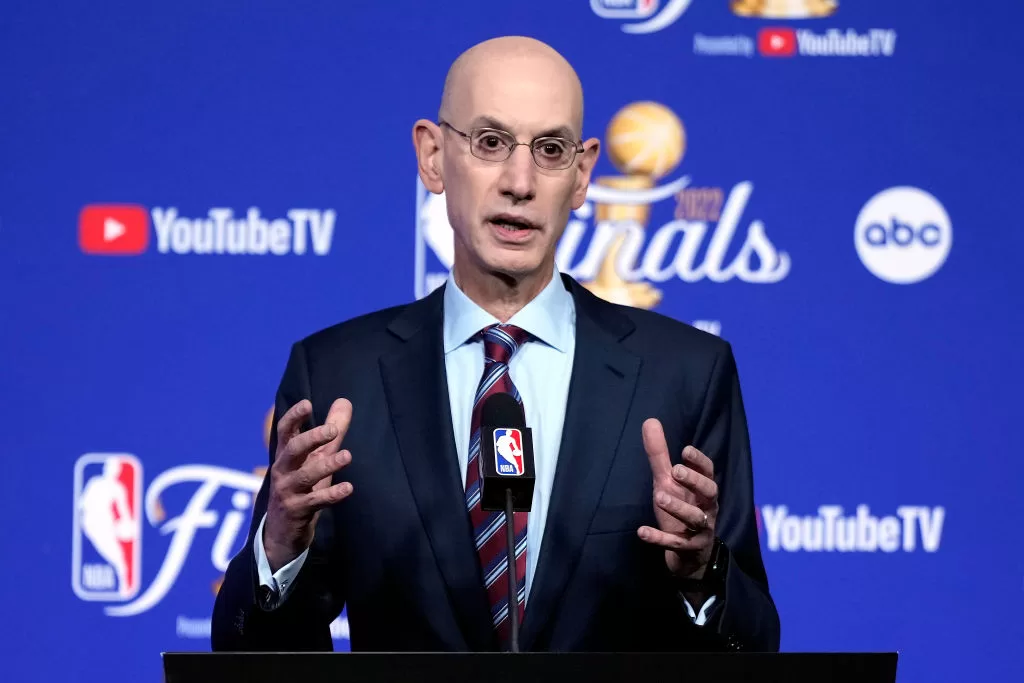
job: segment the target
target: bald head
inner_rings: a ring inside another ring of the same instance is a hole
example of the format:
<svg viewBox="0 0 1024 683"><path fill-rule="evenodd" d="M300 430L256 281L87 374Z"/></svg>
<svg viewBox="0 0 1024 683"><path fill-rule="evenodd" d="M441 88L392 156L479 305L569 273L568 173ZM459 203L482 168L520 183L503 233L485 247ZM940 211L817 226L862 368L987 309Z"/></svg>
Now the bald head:
<svg viewBox="0 0 1024 683"><path fill-rule="evenodd" d="M570 108L570 123L576 137L581 135L583 112L583 95L581 83L575 71L565 58L545 43L528 37L510 36L487 40L468 49L455 60L449 70L445 81L439 115L444 120L457 120L470 112L478 101L481 89L485 88L489 91L507 86L509 90L522 90L524 95L541 85L558 93Z"/></svg>
<svg viewBox="0 0 1024 683"><path fill-rule="evenodd" d="M444 206L453 236L453 277L464 293L500 320L507 320L545 287L555 269L555 252L572 210L585 204L589 180L601 146L597 138L582 140L583 94L578 76L565 59L549 46L527 37L504 37L480 43L458 57L447 75L438 122L419 118L412 128L420 179L426 189L436 195L444 194ZM551 138L560 138L576 144L566 144Z"/></svg>

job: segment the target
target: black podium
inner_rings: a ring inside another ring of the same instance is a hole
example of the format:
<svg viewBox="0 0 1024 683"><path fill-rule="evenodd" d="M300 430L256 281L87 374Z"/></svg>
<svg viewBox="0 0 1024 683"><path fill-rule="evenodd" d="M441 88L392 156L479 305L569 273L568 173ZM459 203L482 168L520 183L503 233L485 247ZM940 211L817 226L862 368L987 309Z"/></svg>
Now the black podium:
<svg viewBox="0 0 1024 683"><path fill-rule="evenodd" d="M785 653L779 654L757 653L397 653L163 653L165 683L223 683L236 681L250 683L597 683L666 683L670 682L753 683L895 683L897 653Z"/></svg>

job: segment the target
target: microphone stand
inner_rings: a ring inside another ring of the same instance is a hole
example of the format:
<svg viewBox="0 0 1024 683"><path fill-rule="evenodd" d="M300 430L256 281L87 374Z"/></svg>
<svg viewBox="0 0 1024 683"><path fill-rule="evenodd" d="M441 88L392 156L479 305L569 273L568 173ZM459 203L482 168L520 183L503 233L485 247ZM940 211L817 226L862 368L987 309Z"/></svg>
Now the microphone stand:
<svg viewBox="0 0 1024 683"><path fill-rule="evenodd" d="M511 634L511 652L520 653L519 638L518 587L518 582L516 574L516 559L513 499L511 488L506 488L505 505L505 517L507 532L507 567L509 592L508 604Z"/></svg>

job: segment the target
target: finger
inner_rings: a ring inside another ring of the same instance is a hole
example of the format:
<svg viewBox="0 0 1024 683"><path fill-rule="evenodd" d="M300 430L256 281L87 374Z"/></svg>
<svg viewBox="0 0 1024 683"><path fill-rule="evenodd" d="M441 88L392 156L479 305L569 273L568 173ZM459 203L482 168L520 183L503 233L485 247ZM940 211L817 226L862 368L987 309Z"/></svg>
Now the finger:
<svg viewBox="0 0 1024 683"><path fill-rule="evenodd" d="M698 536L688 537L676 534L672 534L647 526L640 526L638 530L638 536L647 543L671 550L678 551L693 551L703 549L707 544L706 539Z"/></svg>
<svg viewBox="0 0 1024 683"><path fill-rule="evenodd" d="M336 452L331 452L315 458L309 458L295 474L295 484L298 489L305 491L313 489L322 481L328 481L332 475L351 463L352 458L350 450L343 450Z"/></svg>
<svg viewBox="0 0 1024 683"><path fill-rule="evenodd" d="M658 491L655 495L655 503L661 508L695 532L699 532L705 530L705 519L709 519L704 511L698 507L690 504L664 491Z"/></svg>
<svg viewBox="0 0 1024 683"><path fill-rule="evenodd" d="M317 455L336 453L340 448L351 422L352 408L351 402L346 399L337 399L332 403L324 424L333 426L337 431L337 436L328 442L321 445L310 452L306 457L308 458Z"/></svg>
<svg viewBox="0 0 1024 683"><path fill-rule="evenodd" d="M648 456L651 469L655 479L664 476L670 476L671 464L667 445L662 425L656 418L649 418L642 424L642 436L644 448Z"/></svg>
<svg viewBox="0 0 1024 683"><path fill-rule="evenodd" d="M682 465L677 465L672 468L672 476L674 480L696 495L697 497L706 502L710 502L716 500L718 495L718 487L715 481L700 473L695 470L690 469Z"/></svg>
<svg viewBox="0 0 1024 683"><path fill-rule="evenodd" d="M280 419L277 426L278 446L279 452L293 438L301 432L302 425L312 413L312 404L308 399L304 399L290 407Z"/></svg>
<svg viewBox="0 0 1024 683"><path fill-rule="evenodd" d="M353 492L354 488L350 482L342 482L323 489L311 491L306 500L308 505L314 509L320 509L337 503L345 499Z"/></svg>
<svg viewBox="0 0 1024 683"><path fill-rule="evenodd" d="M334 425L326 424L299 434L289 441L282 454L282 466L288 469L295 469L302 466L311 452L331 442L337 437L338 431Z"/></svg>
<svg viewBox="0 0 1024 683"><path fill-rule="evenodd" d="M332 404L325 420L325 424L332 424L338 431L338 435L332 447L335 451L343 441L351 423L353 408L352 404L349 400L342 398L338 398Z"/></svg>
<svg viewBox="0 0 1024 683"><path fill-rule="evenodd" d="M699 450L691 445L684 448L683 453L683 459L684 463L709 478L714 478L714 468L713 461Z"/></svg>

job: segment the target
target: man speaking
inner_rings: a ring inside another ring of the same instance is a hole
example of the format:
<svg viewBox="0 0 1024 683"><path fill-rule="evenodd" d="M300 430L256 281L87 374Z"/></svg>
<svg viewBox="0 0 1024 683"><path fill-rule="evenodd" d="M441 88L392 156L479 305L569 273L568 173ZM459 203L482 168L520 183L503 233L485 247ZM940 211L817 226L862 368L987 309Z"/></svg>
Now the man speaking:
<svg viewBox="0 0 1024 683"><path fill-rule="evenodd" d="M214 650L331 650L330 624L347 605L353 650L424 651L509 650L509 614L518 610L522 650L579 651L778 650L781 629L762 562L755 523L750 447L736 368L729 344L665 316L604 302L555 269L555 250L571 211L583 205L600 141L582 138L583 93L575 71L555 50L530 38L508 37L483 42L459 56L447 74L438 121L418 120L412 129L420 179L430 192L445 194L454 237L454 267L446 284L420 301L343 322L294 344L277 396L269 469L258 496L248 542L230 564L214 608L212 642ZM535 475L532 510L514 514L516 604L510 604L506 517L480 509L480 411L485 396L506 392L520 402L533 436Z"/></svg>

